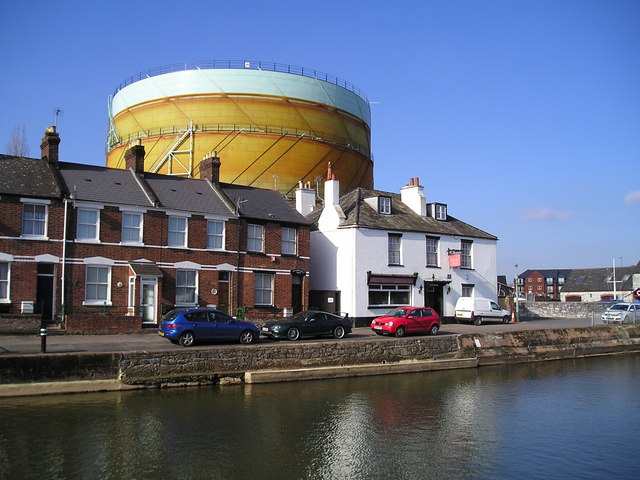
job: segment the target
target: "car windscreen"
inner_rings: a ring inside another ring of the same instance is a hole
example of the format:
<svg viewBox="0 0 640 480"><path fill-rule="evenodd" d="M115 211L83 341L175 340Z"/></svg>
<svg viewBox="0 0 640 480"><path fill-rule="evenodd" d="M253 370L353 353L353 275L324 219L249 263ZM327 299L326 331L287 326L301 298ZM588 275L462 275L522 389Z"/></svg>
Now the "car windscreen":
<svg viewBox="0 0 640 480"><path fill-rule="evenodd" d="M608 310L619 310L626 311L628 308L628 306L623 304L618 304L613 306Z"/></svg>
<svg viewBox="0 0 640 480"><path fill-rule="evenodd" d="M293 320L299 321L303 321L307 319L313 318L316 312L310 311L302 311L304 312L300 312L293 316Z"/></svg>

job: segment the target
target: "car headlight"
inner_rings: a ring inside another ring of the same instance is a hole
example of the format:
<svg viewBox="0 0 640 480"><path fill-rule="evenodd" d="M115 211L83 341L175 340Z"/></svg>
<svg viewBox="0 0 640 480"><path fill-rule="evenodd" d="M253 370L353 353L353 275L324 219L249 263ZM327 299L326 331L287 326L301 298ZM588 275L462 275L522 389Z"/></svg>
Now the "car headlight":
<svg viewBox="0 0 640 480"><path fill-rule="evenodd" d="M394 323L395 322L391 321L386 324L390 327L392 327Z"/></svg>

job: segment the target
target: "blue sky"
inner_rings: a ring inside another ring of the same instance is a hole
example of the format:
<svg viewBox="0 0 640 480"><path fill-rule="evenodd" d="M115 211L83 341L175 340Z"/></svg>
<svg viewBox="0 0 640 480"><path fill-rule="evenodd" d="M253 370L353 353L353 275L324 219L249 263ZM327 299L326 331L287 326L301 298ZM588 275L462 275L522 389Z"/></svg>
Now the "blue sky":
<svg viewBox="0 0 640 480"><path fill-rule="evenodd" d="M640 257L640 2L635 0L523 0L323 1L319 2L271 1L216 2L212 1L97 2L63 1L2 2L0 21L0 58L3 68L0 84L0 151L5 151L14 127L25 124L31 156L37 156L45 126L53 124L55 108L63 109L57 125L61 136L61 158L66 161L104 165L108 96L122 80L140 71L169 64L210 60L262 60L314 68L350 81L364 91L372 103L372 147L375 158L374 187L395 193L413 177L419 177L429 201L447 202L450 214L498 236L498 272L513 277L514 268L582 268L637 264Z"/></svg>

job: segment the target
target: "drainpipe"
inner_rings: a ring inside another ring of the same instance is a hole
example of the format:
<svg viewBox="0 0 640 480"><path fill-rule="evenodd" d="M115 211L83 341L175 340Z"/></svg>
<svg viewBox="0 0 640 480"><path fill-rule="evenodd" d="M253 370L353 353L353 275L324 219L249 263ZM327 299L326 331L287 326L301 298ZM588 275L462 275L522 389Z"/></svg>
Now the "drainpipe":
<svg viewBox="0 0 640 480"><path fill-rule="evenodd" d="M237 315L237 310L241 305L242 300L241 289L242 289L241 285L240 272L241 254L240 249L241 245L242 223L240 217L240 208L242 204L248 201L240 198L236 198L234 202L235 210L235 216L238 223L237 232L238 236L237 241L237 254L236 277L236 317Z"/></svg>
<svg viewBox="0 0 640 480"><path fill-rule="evenodd" d="M64 324L65 318L65 309L66 297L65 293L66 289L66 258L67 236L67 229L68 207L69 198L65 197L64 200L64 209L63 232L62 258L61 287L61 323Z"/></svg>

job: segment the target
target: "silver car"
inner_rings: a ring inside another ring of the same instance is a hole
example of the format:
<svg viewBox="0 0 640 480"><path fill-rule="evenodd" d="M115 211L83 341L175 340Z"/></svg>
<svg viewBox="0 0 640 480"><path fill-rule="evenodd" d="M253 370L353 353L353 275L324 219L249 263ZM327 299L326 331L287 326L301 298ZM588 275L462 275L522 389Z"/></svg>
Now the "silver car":
<svg viewBox="0 0 640 480"><path fill-rule="evenodd" d="M640 303L617 303L604 311L601 316L604 323L640 323Z"/></svg>

